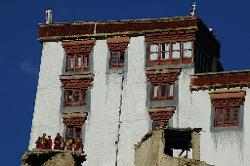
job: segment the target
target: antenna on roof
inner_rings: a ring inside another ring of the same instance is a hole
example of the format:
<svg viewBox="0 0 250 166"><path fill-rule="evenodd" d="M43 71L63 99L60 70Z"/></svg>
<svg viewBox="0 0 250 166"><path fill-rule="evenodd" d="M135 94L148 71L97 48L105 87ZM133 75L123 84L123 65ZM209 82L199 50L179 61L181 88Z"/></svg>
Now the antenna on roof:
<svg viewBox="0 0 250 166"><path fill-rule="evenodd" d="M192 11L190 12L190 16L195 16L196 8L197 6L195 1L192 6Z"/></svg>
<svg viewBox="0 0 250 166"><path fill-rule="evenodd" d="M52 22L52 11L53 10L49 9L47 10L46 11L46 24L51 24Z"/></svg>

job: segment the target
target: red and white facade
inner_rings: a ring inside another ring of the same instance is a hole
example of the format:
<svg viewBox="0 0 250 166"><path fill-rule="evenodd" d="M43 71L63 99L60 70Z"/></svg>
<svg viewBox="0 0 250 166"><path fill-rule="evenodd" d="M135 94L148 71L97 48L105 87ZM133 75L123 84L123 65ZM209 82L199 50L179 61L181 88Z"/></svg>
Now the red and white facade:
<svg viewBox="0 0 250 166"><path fill-rule="evenodd" d="M201 159L213 165L250 165L248 158L250 145L248 130L248 111L250 111L249 99L250 71L226 72L220 72L222 68L219 61L220 55L220 43L198 17L179 17L179 18L100 22L88 22L67 24L59 23L40 25L39 30L39 39L43 45L42 55L37 92L32 124L31 135L29 149L33 149L38 136L45 133L54 137L58 131L66 140L82 138L84 146L84 150L87 155L87 160L83 165L96 166L134 166L134 145L138 143L145 134L152 130L165 126L180 127L202 128L201 141Z"/></svg>

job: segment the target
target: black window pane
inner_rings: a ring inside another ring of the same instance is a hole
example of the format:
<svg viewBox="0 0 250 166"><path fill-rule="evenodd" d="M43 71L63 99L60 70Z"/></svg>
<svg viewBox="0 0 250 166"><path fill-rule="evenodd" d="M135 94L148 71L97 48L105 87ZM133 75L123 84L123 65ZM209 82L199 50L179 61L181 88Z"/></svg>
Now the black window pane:
<svg viewBox="0 0 250 166"><path fill-rule="evenodd" d="M68 127L68 135L67 139L73 139L74 129L72 127Z"/></svg>
<svg viewBox="0 0 250 166"><path fill-rule="evenodd" d="M230 122L230 110L227 110L226 113L226 120L225 118L226 122Z"/></svg>
<svg viewBox="0 0 250 166"><path fill-rule="evenodd" d="M234 110L234 121L238 121L238 110Z"/></svg>
<svg viewBox="0 0 250 166"><path fill-rule="evenodd" d="M117 64L118 63L117 59L118 57L117 52L111 52L112 62L112 64Z"/></svg>
<svg viewBox="0 0 250 166"><path fill-rule="evenodd" d="M166 96L166 84L162 84L161 87L161 96L164 97Z"/></svg>
<svg viewBox="0 0 250 166"><path fill-rule="evenodd" d="M120 54L120 64L124 64L124 55L125 53L121 51Z"/></svg>
<svg viewBox="0 0 250 166"><path fill-rule="evenodd" d="M82 90L81 92L82 96L82 101L84 104L86 97L86 90Z"/></svg>
<svg viewBox="0 0 250 166"><path fill-rule="evenodd" d="M76 92L75 90L74 97L74 101L75 103L79 103L80 99L79 101L80 94L78 90Z"/></svg>
<svg viewBox="0 0 250 166"><path fill-rule="evenodd" d="M81 128L76 128L76 139L80 139L81 137Z"/></svg>

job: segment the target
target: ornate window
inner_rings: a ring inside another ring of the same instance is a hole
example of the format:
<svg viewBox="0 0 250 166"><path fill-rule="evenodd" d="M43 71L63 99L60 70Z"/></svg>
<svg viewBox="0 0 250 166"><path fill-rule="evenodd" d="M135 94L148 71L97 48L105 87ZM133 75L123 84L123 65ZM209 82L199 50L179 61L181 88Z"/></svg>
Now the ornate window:
<svg viewBox="0 0 250 166"><path fill-rule="evenodd" d="M64 92L64 106L78 106L85 105L86 103L86 93L87 89L78 89L66 88Z"/></svg>
<svg viewBox="0 0 250 166"><path fill-rule="evenodd" d="M151 87L152 85L151 98L152 100L156 100L169 99L173 99L174 93L174 83L160 82L152 82Z"/></svg>
<svg viewBox="0 0 250 166"><path fill-rule="evenodd" d="M88 89L91 85L91 83L93 79L91 76L83 75L81 79L81 76L60 76L61 81L63 85L64 91L64 106L67 107L81 106L86 104L86 93Z"/></svg>
<svg viewBox="0 0 250 166"><path fill-rule="evenodd" d="M170 42L148 43L148 56L147 54L148 60L148 65L153 64L168 64L175 63L170 61L181 61L178 63L185 63L185 59L188 60L188 59L192 59L193 53L193 42L189 41L185 42ZM187 61L189 62L191 60Z"/></svg>
<svg viewBox="0 0 250 166"><path fill-rule="evenodd" d="M194 44L193 40L195 39L191 36L181 34L177 35L178 31L174 32L172 36L170 32L162 32L158 34L156 33L151 34L147 34L145 39L147 47L146 58L147 56L147 66L161 65L174 64L183 64L192 63L193 61Z"/></svg>
<svg viewBox="0 0 250 166"><path fill-rule="evenodd" d="M119 68L124 66L124 62L125 58L124 60L125 56L125 52L123 51L110 51L110 67L113 68Z"/></svg>
<svg viewBox="0 0 250 166"><path fill-rule="evenodd" d="M126 51L129 41L128 37L115 37L113 38L109 38L108 37L107 42L109 49L110 56L109 59L109 67L112 68L123 68L125 61L125 55Z"/></svg>
<svg viewBox="0 0 250 166"><path fill-rule="evenodd" d="M149 46L150 47L149 52L149 60L154 60L152 61L160 59L161 60L165 60L169 59L170 53L170 44L168 43L158 43L154 44L154 43Z"/></svg>
<svg viewBox="0 0 250 166"><path fill-rule="evenodd" d="M85 122L86 118L86 114L80 113L71 113L73 114L68 114L64 115L63 120L64 125L65 123L65 134L66 150L71 150L78 151L78 150L83 148L82 135L83 137L83 128L82 130L83 125Z"/></svg>
<svg viewBox="0 0 250 166"><path fill-rule="evenodd" d="M240 110L239 107L224 107L223 109L219 108L215 109L215 119L214 123L215 127L222 127L231 126L235 126L239 125Z"/></svg>
<svg viewBox="0 0 250 166"><path fill-rule="evenodd" d="M178 75L180 74L180 69L162 69L162 70L155 71L157 70L150 70L146 71L146 74L150 83L151 86L150 97L151 100L170 100L174 98L174 85Z"/></svg>
<svg viewBox="0 0 250 166"><path fill-rule="evenodd" d="M210 95L214 109L214 126L217 127L223 127L238 126L240 122L240 106L243 105L245 96L245 92L225 92L223 93L211 93Z"/></svg>
<svg viewBox="0 0 250 166"><path fill-rule="evenodd" d="M95 41L93 40L85 40L83 41L77 41L65 42L64 41L63 46L67 55L66 58L66 71L85 71L89 70L90 62L90 52L91 52Z"/></svg>

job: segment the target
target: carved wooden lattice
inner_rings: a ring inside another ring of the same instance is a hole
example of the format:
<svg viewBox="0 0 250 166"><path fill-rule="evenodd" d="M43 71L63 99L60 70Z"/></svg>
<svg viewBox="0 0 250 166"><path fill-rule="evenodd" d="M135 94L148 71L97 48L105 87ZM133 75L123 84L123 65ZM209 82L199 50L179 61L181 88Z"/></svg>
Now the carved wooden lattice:
<svg viewBox="0 0 250 166"><path fill-rule="evenodd" d="M180 70L174 70L172 71L146 71L146 73L147 77L150 82L172 82L176 81L178 76L179 76L180 72Z"/></svg>
<svg viewBox="0 0 250 166"><path fill-rule="evenodd" d="M79 79L67 79L61 80L62 83L64 88L77 88L86 89L90 87L91 85L91 83L93 79L91 78L83 78Z"/></svg>
<svg viewBox="0 0 250 166"><path fill-rule="evenodd" d="M67 126L82 126L86 119L86 117L64 117L63 119L63 123Z"/></svg>
<svg viewBox="0 0 250 166"><path fill-rule="evenodd" d="M91 51L95 42L95 40L85 40L83 41L77 41L63 42L63 44L62 44L64 48L66 53L68 54L77 53L77 54L82 53L89 54Z"/></svg>
<svg viewBox="0 0 250 166"><path fill-rule="evenodd" d="M195 39L195 35L196 29L184 29L182 30L175 30L165 31L150 33L146 35L145 40L146 42L151 43L171 42L174 41L188 41L193 40Z"/></svg>

